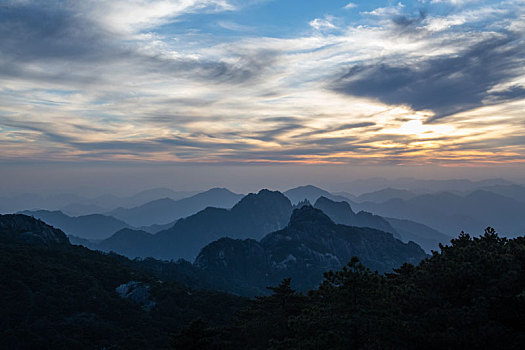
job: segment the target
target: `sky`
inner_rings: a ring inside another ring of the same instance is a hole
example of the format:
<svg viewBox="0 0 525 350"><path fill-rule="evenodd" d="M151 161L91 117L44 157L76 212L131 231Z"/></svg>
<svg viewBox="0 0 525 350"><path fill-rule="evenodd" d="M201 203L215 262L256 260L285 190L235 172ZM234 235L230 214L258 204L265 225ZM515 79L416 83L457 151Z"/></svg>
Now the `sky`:
<svg viewBox="0 0 525 350"><path fill-rule="evenodd" d="M284 184L296 177L298 181L341 181L355 176L484 177L525 178L525 0L437 0L389 1L207 0L0 0L0 191L88 186L106 189L165 186L186 189L216 184L244 189L257 183Z"/></svg>

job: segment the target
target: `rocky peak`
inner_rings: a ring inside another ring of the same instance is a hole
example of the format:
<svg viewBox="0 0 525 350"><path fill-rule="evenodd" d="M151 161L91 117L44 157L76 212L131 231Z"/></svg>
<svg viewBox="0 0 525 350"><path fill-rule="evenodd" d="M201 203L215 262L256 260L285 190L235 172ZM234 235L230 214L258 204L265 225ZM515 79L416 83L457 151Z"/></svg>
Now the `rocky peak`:
<svg viewBox="0 0 525 350"><path fill-rule="evenodd" d="M288 226L299 229L305 227L310 228L319 226L330 227L335 225L333 221L325 214L320 210L308 205L302 207L294 210L291 216Z"/></svg>
<svg viewBox="0 0 525 350"><path fill-rule="evenodd" d="M277 230L286 226L290 218L292 207L290 200L281 193L277 191L271 191L264 189L255 194L250 194L246 196L236 205L231 210L231 214L235 217L244 222L243 226L247 227L257 227L259 232L265 234ZM259 235L252 237L257 238Z"/></svg>
<svg viewBox="0 0 525 350"><path fill-rule="evenodd" d="M287 207L291 208L291 204L290 200L279 191L271 191L267 189L261 189L257 194L251 193L247 195L243 198L232 208L232 212L240 211L248 209L267 209Z"/></svg>

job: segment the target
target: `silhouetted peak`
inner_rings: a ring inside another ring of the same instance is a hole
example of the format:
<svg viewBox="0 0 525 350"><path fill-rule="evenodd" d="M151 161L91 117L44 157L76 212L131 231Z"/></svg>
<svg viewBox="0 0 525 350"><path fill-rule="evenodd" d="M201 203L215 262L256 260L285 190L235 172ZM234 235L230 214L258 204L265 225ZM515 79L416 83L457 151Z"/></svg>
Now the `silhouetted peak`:
<svg viewBox="0 0 525 350"><path fill-rule="evenodd" d="M309 226L330 225L335 225L333 221L325 214L320 210L313 207L309 205L304 206L294 210L291 216L290 221L288 226L293 227Z"/></svg>
<svg viewBox="0 0 525 350"><path fill-rule="evenodd" d="M148 237L153 235L143 230L137 230L128 228L124 228L114 233L110 238L120 238L118 239L135 236L144 236Z"/></svg>
<svg viewBox="0 0 525 350"><path fill-rule="evenodd" d="M281 192L277 191L273 191L266 189L261 189L257 194L257 196L261 197L268 196L275 196L284 197L284 196Z"/></svg>
<svg viewBox="0 0 525 350"><path fill-rule="evenodd" d="M255 208L260 209L264 207L271 208L278 206L287 206L291 207L291 203L289 199L280 192L278 191L271 191L267 189L261 189L257 194L251 193L242 198L232 209L232 211L239 210L245 208Z"/></svg>
<svg viewBox="0 0 525 350"><path fill-rule="evenodd" d="M176 202L174 200L168 197L164 197L164 198L157 199L144 204L143 206L155 204L156 205L170 203Z"/></svg>
<svg viewBox="0 0 525 350"><path fill-rule="evenodd" d="M233 192L226 188L223 188L215 187L201 193L199 194L234 194Z"/></svg>
<svg viewBox="0 0 525 350"><path fill-rule="evenodd" d="M294 190L300 190L317 191L324 191L324 190L320 188L313 185L302 185L304 186L299 186L293 189Z"/></svg>

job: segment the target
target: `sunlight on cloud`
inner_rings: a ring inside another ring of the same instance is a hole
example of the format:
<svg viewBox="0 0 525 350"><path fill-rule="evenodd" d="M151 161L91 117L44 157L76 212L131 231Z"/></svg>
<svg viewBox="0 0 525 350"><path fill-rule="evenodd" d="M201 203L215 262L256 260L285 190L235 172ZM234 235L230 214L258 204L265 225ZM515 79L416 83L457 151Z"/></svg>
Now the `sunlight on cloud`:
<svg viewBox="0 0 525 350"><path fill-rule="evenodd" d="M382 131L385 133L389 133L405 135L413 135L419 137L424 137L445 135L449 135L454 131L454 127L451 125L433 125L423 124L423 121L428 117L418 115L406 118L410 120L401 123L403 124L397 129L386 129Z"/></svg>

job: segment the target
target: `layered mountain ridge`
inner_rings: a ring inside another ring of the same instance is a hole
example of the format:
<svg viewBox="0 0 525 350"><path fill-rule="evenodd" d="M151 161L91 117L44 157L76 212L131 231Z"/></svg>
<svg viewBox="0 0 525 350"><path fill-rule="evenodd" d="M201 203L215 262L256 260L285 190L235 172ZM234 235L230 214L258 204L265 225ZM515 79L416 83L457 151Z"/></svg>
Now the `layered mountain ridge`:
<svg viewBox="0 0 525 350"><path fill-rule="evenodd" d="M354 203L355 206L363 210L370 211L385 217L400 218L424 223L442 232L457 234L462 231L469 232L481 232L488 226L494 227L503 235L510 237L521 235L525 232L525 224L523 220L525 209L525 203L509 197L483 189L479 189L464 195L448 192L443 192L431 194L418 195L408 199L395 198L379 203L370 202Z"/></svg>
<svg viewBox="0 0 525 350"><path fill-rule="evenodd" d="M203 246L223 237L260 240L266 234L284 228L288 224L293 207L290 200L283 194L277 191L264 190L246 196L230 209L209 207L185 218L179 220L169 228L153 234L140 230L121 230L111 237L97 244L92 244L88 247L105 251L114 251L132 258L150 256L155 258L168 260L181 258L192 261L197 255ZM438 243L447 243L451 238L421 224L405 221L390 221L382 217L363 211L355 213L346 201L336 202L325 197L318 197L313 206L323 210L335 223L361 227L368 227L387 232L404 241L412 240L422 245L425 250L437 249ZM311 186L308 190L312 192Z"/></svg>
<svg viewBox="0 0 525 350"><path fill-rule="evenodd" d="M145 231L128 230L119 232L119 234L101 242L98 248L107 251L114 251L129 257L153 257L168 260L182 258L192 261L202 247L211 242L225 236L233 238L261 238L266 234L286 226L292 210L292 206L288 198L278 191L261 190L256 194L250 194L244 197L231 209L209 207L195 214L179 220L170 228L159 232L153 235L148 235ZM140 241L140 246L127 248L128 242L133 240Z"/></svg>
<svg viewBox="0 0 525 350"><path fill-rule="evenodd" d="M99 214L93 214L74 217L67 215L60 211L36 210L38 211L23 211L18 213L38 218L55 227L58 227L69 235L85 239L98 240L107 238L121 229L130 227L127 223L110 216Z"/></svg>
<svg viewBox="0 0 525 350"><path fill-rule="evenodd" d="M223 238L208 245L202 249L195 261L195 265L207 273L216 285L244 290L252 288L259 293L263 292L266 286L274 284L287 277L291 277L295 287L303 290L316 287L321 280L324 272L329 270L340 269L354 256L358 256L365 265L381 272L388 272L406 262L417 263L426 257L425 252L414 242L404 243L385 232L370 228L352 227L335 223L319 209L305 205L299 209L295 209L287 226L282 229L269 234L259 241L251 239L243 240L228 238Z"/></svg>
<svg viewBox="0 0 525 350"><path fill-rule="evenodd" d="M244 195L234 193L224 188L212 188L212 189L196 194L190 197L174 200L170 198L163 198L148 202L139 206L131 208L118 208L108 213L108 214L126 222L133 226L137 227L155 225L170 224L181 218L191 215L210 206L224 208L230 208L238 202Z"/></svg>

